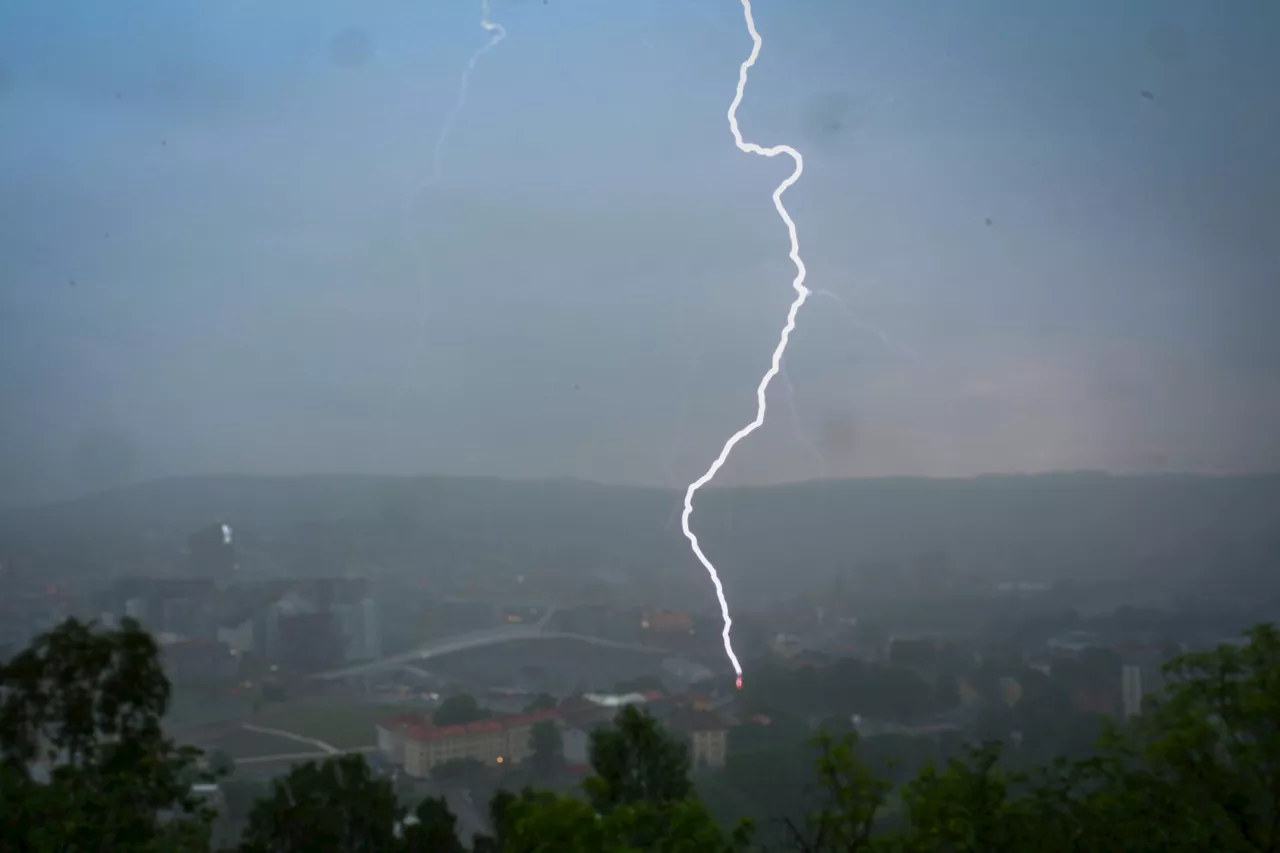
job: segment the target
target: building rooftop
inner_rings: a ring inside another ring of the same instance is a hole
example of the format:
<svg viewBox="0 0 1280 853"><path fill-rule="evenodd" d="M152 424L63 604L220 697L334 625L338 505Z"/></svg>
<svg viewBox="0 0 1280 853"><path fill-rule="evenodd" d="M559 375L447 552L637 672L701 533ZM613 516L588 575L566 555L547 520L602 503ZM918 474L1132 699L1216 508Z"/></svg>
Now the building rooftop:
<svg viewBox="0 0 1280 853"><path fill-rule="evenodd" d="M722 731L727 730L728 725L720 716L711 711L688 708L678 708L667 719L667 725L674 729L688 733Z"/></svg>
<svg viewBox="0 0 1280 853"><path fill-rule="evenodd" d="M539 722L558 720L563 716L556 708L546 710L496 717L464 724L438 726L423 717L413 716L404 716L390 719L379 724L379 727L391 731L402 731L407 738L420 741L428 741L474 734L499 733L511 728L533 725Z"/></svg>

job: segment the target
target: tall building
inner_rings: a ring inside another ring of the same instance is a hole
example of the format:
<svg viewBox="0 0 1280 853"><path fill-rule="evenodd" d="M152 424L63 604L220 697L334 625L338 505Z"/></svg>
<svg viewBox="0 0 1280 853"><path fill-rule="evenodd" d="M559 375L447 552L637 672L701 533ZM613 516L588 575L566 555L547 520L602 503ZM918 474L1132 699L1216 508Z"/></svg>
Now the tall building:
<svg viewBox="0 0 1280 853"><path fill-rule="evenodd" d="M1143 703L1147 697L1160 691L1163 687L1164 680L1159 664L1153 661L1145 661L1136 663L1127 663L1122 666L1121 680L1123 713L1125 717L1133 717L1141 714Z"/></svg>
<svg viewBox="0 0 1280 853"><path fill-rule="evenodd" d="M336 627L341 634L344 646L344 655L347 661L372 660L381 657L382 638L379 606L376 600L368 597L357 602L348 604L342 603L332 605L330 609Z"/></svg>
<svg viewBox="0 0 1280 853"><path fill-rule="evenodd" d="M322 612L281 615L278 622L279 661L286 667L296 672L312 672L324 670L340 662L342 658L342 639L331 613Z"/></svg>
<svg viewBox="0 0 1280 853"><path fill-rule="evenodd" d="M174 597L159 600L161 630L192 638L205 639L213 639L216 633L209 610L205 601L193 598Z"/></svg>

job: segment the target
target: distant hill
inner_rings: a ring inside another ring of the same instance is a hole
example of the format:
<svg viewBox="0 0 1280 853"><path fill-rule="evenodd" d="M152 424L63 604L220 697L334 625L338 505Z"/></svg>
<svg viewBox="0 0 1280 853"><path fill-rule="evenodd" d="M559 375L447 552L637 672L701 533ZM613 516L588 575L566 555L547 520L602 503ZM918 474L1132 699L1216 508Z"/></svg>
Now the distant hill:
<svg viewBox="0 0 1280 853"><path fill-rule="evenodd" d="M1280 553L1280 475L1116 477L1098 473L956 479L871 479L812 482L771 487L708 490L698 497L694 530L737 594L775 597L796 584L822 581L867 564L903 563L924 552L945 551L957 569L1010 578L1133 576L1170 579L1195 573L1244 571L1272 563ZM679 494L670 491L565 480L523 482L484 478L323 476L285 478L214 476L153 481L52 505L0 512L0 551L46 552L58 543L148 541L178 548L193 529L223 519L252 539L292 541L309 529L327 530L326 540L348 549L430 556L438 561L542 560L589 569L613 567L699 572L678 529Z"/></svg>

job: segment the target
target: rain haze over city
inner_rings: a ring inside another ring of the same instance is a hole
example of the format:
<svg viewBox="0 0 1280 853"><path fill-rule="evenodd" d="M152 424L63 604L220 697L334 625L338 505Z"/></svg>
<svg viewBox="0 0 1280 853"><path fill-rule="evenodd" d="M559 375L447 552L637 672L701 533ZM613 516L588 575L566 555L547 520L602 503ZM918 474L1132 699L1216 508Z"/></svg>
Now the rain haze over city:
<svg viewBox="0 0 1280 853"><path fill-rule="evenodd" d="M9 1L0 10L0 662L0 702L20 705L48 637L141 638L170 699L153 710L168 742L204 751L182 782L215 804L207 850L303 850L263 834L272 786L322 762L351 761L398 799L395 843L413 845L440 797L465 849L521 851L493 795L530 786L594 805L608 737L662 737L686 762L690 789L718 833L749 817L766 849L805 851L797 821L813 812L812 737L846 737L886 786L870 835L895 844L924 828L917 774L994 741L1009 774L1097 755L1106 724L1155 742L1170 731L1183 656L1245 647L1280 674L1280 639L1243 632L1278 618L1280 542L1280 6L1265 0L1034 0L329 0ZM0 717L0 756L22 758L22 797L57 786L58 750L32 759ZM1185 789L1185 802L1210 810L1214 796Z"/></svg>

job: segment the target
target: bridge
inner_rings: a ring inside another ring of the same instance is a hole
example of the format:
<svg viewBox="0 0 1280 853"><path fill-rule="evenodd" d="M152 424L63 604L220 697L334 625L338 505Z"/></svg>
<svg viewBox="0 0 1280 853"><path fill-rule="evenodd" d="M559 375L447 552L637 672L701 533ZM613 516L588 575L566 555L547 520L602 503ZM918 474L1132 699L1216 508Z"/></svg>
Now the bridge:
<svg viewBox="0 0 1280 853"><path fill-rule="evenodd" d="M568 632L547 630L546 626L555 612L552 608L537 623L502 626L434 640L416 649L377 660L316 674L310 677L318 680L333 681L410 666L419 662L480 648L514 642L525 642L533 640L566 639L600 647L674 657L680 657L678 653L646 645L611 640Z"/></svg>

